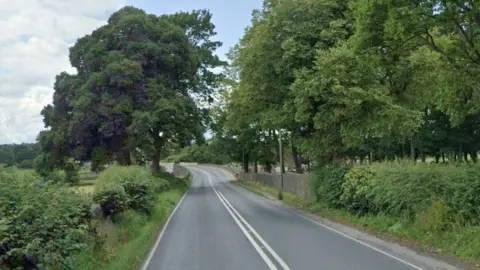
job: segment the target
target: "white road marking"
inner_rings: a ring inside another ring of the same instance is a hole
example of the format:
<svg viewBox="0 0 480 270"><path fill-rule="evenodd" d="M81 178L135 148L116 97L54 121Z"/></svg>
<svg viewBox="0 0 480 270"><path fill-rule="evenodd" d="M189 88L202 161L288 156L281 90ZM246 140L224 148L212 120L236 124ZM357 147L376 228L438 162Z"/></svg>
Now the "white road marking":
<svg viewBox="0 0 480 270"><path fill-rule="evenodd" d="M284 262L281 258L255 230L238 212L223 195L220 191L219 194L231 208L234 212L239 218L247 227L252 233L261 243L269 252L282 267L282 268L286 270L290 270L289 266Z"/></svg>
<svg viewBox="0 0 480 270"><path fill-rule="evenodd" d="M158 247L160 242L169 223L171 219L174 215L177 210L183 201L186 196L188 192L188 190L187 190L172 212L166 222L153 247L151 250L147 259L143 265L141 269L142 270L146 270L148 267L154 255L154 254Z"/></svg>
<svg viewBox="0 0 480 270"><path fill-rule="evenodd" d="M291 270L288 266L275 252L245 220L228 201L221 192L216 189L212 180L212 176L209 172L196 168L193 170L197 170L207 175L209 183L221 202L224 206L245 235L269 267L272 270L279 270L263 250L264 246L281 266L285 270ZM262 247L255 241L249 231L261 242ZM247 226L247 228L244 227Z"/></svg>
<svg viewBox="0 0 480 270"><path fill-rule="evenodd" d="M398 261L415 269L420 270L426 270L422 268L402 259L373 246L355 238L335 229L314 220L310 218L299 213L297 213L287 208L280 205L275 204L267 199L263 198L264 199L268 202L275 206L276 206L284 210L300 217L306 220L324 228L342 236L354 241L362 245L378 252L386 256Z"/></svg>
<svg viewBox="0 0 480 270"><path fill-rule="evenodd" d="M400 262L418 270L426 270L422 268L406 261L400 258L386 252L380 249L359 240L342 232L323 224L316 221L306 216L302 215L282 206L277 205L272 203L272 204L277 206L284 210L296 215L304 219L324 228L342 236L354 241L362 245L378 252L382 254Z"/></svg>

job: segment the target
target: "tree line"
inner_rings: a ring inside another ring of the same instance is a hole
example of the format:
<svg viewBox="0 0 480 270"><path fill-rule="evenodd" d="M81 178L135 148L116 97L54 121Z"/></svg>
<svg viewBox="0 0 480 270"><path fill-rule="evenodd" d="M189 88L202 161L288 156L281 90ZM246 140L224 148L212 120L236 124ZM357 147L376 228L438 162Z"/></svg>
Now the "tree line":
<svg viewBox="0 0 480 270"><path fill-rule="evenodd" d="M199 101L211 103L213 91L222 75L211 70L225 64L213 53L223 43L211 39L216 33L209 11L201 10L156 16L134 7L124 7L109 17L107 24L79 39L70 50L70 63L77 70L76 74L61 73L55 78L53 103L42 110L46 130L41 132L37 140L43 152L36 159L37 167L47 172L57 169L68 169L74 161L92 161L92 170L99 170L106 164L115 161L122 165L141 164L151 160L153 173L159 172L159 162L171 145L182 147L188 145L193 141L202 141L209 112L196 105Z"/></svg>
<svg viewBox="0 0 480 270"><path fill-rule="evenodd" d="M32 168L34 159L40 152L40 147L36 144L31 144L25 143L23 144L8 144L0 145L0 164L7 167L16 166L22 168Z"/></svg>
<svg viewBox="0 0 480 270"><path fill-rule="evenodd" d="M264 0L262 8L253 12L251 22L238 44L228 53L231 64L226 72L222 102L211 111L213 122L214 140L236 146L237 161L244 161L244 167L250 163L256 168L258 163L268 170L278 159L278 133L283 134L286 147L293 155L296 169L300 173L302 160L313 160L318 164L325 164L338 160L382 161L408 157L415 161L430 157L437 161L477 162L480 137L479 90L477 80L480 70L480 11L477 1L430 0L410 1L378 0L304 0L290 1Z"/></svg>

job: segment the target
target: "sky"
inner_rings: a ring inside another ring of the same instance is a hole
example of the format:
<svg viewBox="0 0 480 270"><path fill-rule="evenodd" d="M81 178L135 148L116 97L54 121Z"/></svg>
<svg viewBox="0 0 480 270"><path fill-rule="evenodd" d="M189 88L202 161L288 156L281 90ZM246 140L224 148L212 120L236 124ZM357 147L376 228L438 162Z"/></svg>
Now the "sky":
<svg viewBox="0 0 480 270"><path fill-rule="evenodd" d="M223 42L223 46L216 53L223 58L230 48L236 44L243 33L245 27L249 25L252 10L261 7L262 0L169 0L165 1L149 0L0 0L0 144L34 142L37 135L44 127L40 113L44 106L51 103L53 94L52 86L56 75L63 71L75 73L68 60L68 48L74 44L76 39L90 33L101 25L105 24L110 14L126 5L132 5L143 9L148 13L159 15L195 9L209 9L213 15L213 22L216 26L217 35L216 39Z"/></svg>

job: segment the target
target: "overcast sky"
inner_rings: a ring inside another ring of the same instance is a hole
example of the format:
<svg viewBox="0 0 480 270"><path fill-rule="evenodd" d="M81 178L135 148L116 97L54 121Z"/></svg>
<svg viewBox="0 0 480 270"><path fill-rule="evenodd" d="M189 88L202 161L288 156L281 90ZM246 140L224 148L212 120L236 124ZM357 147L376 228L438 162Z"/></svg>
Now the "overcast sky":
<svg viewBox="0 0 480 270"><path fill-rule="evenodd" d="M217 52L222 57L238 40L241 36L245 27L250 23L250 16L253 9L261 7L262 0L75 0L0 0L0 144L11 143L34 142L39 131L43 129L43 124L40 112L45 105L51 103L53 92L52 88L55 75L63 71L74 72L68 61L68 47L73 45L76 39L91 32L100 25L104 24L109 15L125 5L133 5L155 14L171 13L182 10L188 11L193 9L206 8L210 9L213 14L213 21L217 27L218 39L224 42L224 46Z"/></svg>

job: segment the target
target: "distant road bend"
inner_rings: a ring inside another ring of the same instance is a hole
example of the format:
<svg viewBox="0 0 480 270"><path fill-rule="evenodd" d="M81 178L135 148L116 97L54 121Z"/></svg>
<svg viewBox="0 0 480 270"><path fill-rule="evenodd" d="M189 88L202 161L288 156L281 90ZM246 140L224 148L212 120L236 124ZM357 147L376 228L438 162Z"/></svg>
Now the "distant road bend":
<svg viewBox="0 0 480 270"><path fill-rule="evenodd" d="M190 166L189 170L193 173L193 184L177 206L174 213L159 237L142 270L266 270L270 269L289 270L398 270L457 269L451 266L420 255L394 244L380 247L376 241L369 241L367 234L357 235L341 232L337 229L318 222L310 218L283 208L261 197L230 184L227 179L231 178L229 173L221 169L203 166Z"/></svg>

